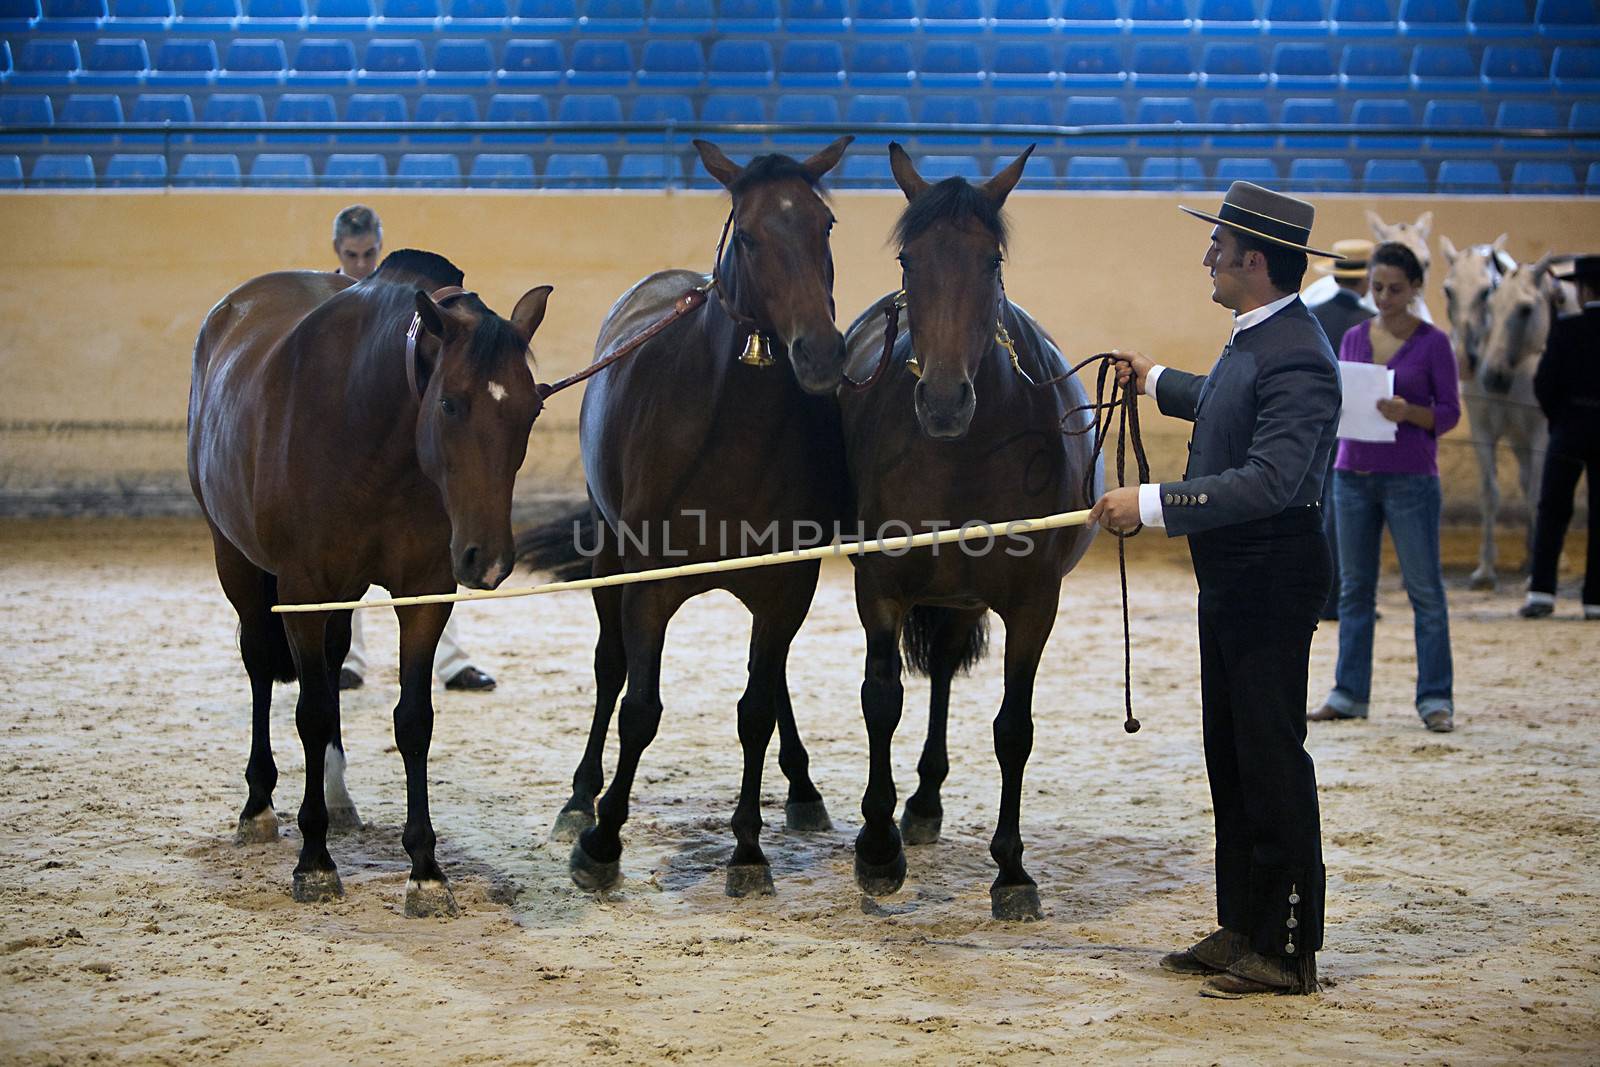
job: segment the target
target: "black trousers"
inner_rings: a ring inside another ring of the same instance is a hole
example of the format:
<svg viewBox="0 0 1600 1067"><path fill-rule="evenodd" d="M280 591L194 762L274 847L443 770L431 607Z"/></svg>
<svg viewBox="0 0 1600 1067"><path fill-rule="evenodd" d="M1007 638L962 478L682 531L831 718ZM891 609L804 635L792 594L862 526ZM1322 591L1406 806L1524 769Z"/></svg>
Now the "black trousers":
<svg viewBox="0 0 1600 1067"><path fill-rule="evenodd" d="M1263 954L1297 959L1322 947L1325 881L1314 765L1305 748L1309 648L1330 583L1331 563L1319 508L1309 507L1191 537L1191 552L1199 587L1199 625L1204 745L1215 816L1218 925L1247 936L1253 949Z"/></svg>
<svg viewBox="0 0 1600 1067"><path fill-rule="evenodd" d="M1600 606L1600 440L1587 440L1594 434L1578 435L1553 432L1547 450L1536 517L1530 590L1552 594L1556 592L1559 561L1564 540L1574 512L1574 496L1578 481L1587 468L1589 512L1585 578L1582 590L1582 604Z"/></svg>

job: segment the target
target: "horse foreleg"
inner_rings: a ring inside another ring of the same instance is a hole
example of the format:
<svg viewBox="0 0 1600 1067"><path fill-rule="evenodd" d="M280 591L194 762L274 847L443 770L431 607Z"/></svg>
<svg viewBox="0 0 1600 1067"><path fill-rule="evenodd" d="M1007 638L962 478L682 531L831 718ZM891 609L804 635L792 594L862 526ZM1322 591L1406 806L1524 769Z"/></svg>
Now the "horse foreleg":
<svg viewBox="0 0 1600 1067"><path fill-rule="evenodd" d="M801 832L819 832L832 830L832 823L825 804L809 774L809 756L798 730L788 687L786 671L787 645L785 645L783 659L778 665L778 677L775 690L779 739L779 765L788 783L785 811L785 829ZM814 596L820 565L807 564L786 568L784 594L796 600L795 609L803 621Z"/></svg>
<svg viewBox="0 0 1600 1067"><path fill-rule="evenodd" d="M1001 795L996 829L989 849L1000 870L991 888L991 915L1000 920L1032 921L1043 918L1037 886L1022 864L1023 847L1020 831L1021 787L1033 740L1032 702L1037 667L1053 626L1058 597L1044 596L1006 615L1005 688L1002 704L993 724L994 745L1001 772Z"/></svg>
<svg viewBox="0 0 1600 1067"><path fill-rule="evenodd" d="M271 798L278 778L270 740L270 714L273 680L292 676L292 661L280 618L269 611L276 598L276 580L255 566L213 527L214 550L219 581L240 619L239 647L252 691L252 736L250 753L246 767L247 799L238 821L235 841L243 845L277 840L279 829Z"/></svg>
<svg viewBox="0 0 1600 1067"><path fill-rule="evenodd" d="M1497 584L1496 573L1497 547L1495 541L1495 526L1500 502L1497 469L1497 434L1488 400L1478 399L1470 406L1472 440L1478 463L1480 479L1481 540L1478 566L1468 581L1472 589L1493 589Z"/></svg>
<svg viewBox="0 0 1600 1067"><path fill-rule="evenodd" d="M894 820L896 793L891 762L892 738L901 716L903 704L902 665L898 644L904 620L903 608L891 601L864 593L859 571L857 577L857 606L866 634L865 676L861 688L861 703L869 740L869 780L860 806L865 821L855 841L855 877L862 891L874 896L892 894L900 889L907 871L902 841Z"/></svg>
<svg viewBox="0 0 1600 1067"><path fill-rule="evenodd" d="M345 779L346 759L342 741L340 710L335 706L330 738L325 758L324 796L329 816L330 830L337 832L359 830L364 826L347 789ZM337 691L339 671L349 650L351 639L352 611L331 613L325 633L325 658L330 674L329 684Z"/></svg>
<svg viewBox="0 0 1600 1067"><path fill-rule="evenodd" d="M1527 429L1514 452L1519 466L1519 482L1527 514L1524 536L1524 556L1520 569L1523 574L1531 572L1533 558L1537 508L1540 497L1543 468L1548 447L1548 435L1542 412L1533 409L1529 413L1537 423Z"/></svg>
<svg viewBox="0 0 1600 1067"><path fill-rule="evenodd" d="M968 651L972 634L982 623L984 611L969 615L946 611L931 654L929 666L930 694L928 732L918 765L919 784L917 790L906 800L899 824L904 843L908 845L932 844L938 841L942 826L942 807L941 790L949 770L947 742L948 705L953 677Z"/></svg>
<svg viewBox="0 0 1600 1067"><path fill-rule="evenodd" d="M436 648L451 611L449 605L430 604L396 610L400 621L400 666L401 694L394 711L395 737L406 771L407 813L402 842L413 864L406 884L405 913L412 917L454 916L460 913L446 878L436 861L436 837L429 810L427 767L434 717L431 682Z"/></svg>
<svg viewBox="0 0 1600 1067"><path fill-rule="evenodd" d="M336 867L326 847L329 819L324 790L325 765L337 713L338 691L325 658L325 632L329 614L320 612L282 616L300 679L300 691L296 709L296 723L305 757L305 787L297 820L303 843L293 875L292 896L297 902L314 903L344 895ZM293 595L292 600L311 599Z"/></svg>
<svg viewBox="0 0 1600 1067"><path fill-rule="evenodd" d="M595 588L593 596L599 627L594 658L596 697L591 725L584 753L574 773L571 795L556 818L550 834L552 842L573 843L583 831L595 825L594 805L603 785L603 754L611 720L627 674L626 652L622 636L622 589L618 587Z"/></svg>

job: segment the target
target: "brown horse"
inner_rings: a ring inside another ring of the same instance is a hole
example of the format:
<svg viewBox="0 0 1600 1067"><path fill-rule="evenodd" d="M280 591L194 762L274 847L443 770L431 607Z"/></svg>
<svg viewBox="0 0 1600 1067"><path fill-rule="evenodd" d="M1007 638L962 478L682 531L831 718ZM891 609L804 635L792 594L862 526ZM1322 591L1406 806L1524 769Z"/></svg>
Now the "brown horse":
<svg viewBox="0 0 1600 1067"><path fill-rule="evenodd" d="M277 777L268 730L272 682L300 679L296 721L305 752L306 783L297 821L304 840L292 881L295 900L315 902L343 893L326 843L329 828L361 825L345 788L336 675L350 641L350 611L273 615L273 604L355 600L376 584L399 596L451 592L457 584L492 589L513 569L510 493L541 403L527 358L528 343L544 314L550 287L534 288L519 301L509 323L459 288L463 274L440 255L410 250L392 253L369 279L355 285L340 275L290 271L258 277L234 290L209 312L196 344L189 411L188 467L193 490L211 527L219 581L240 618L240 647L253 695L253 734L239 838L254 843L278 836L272 796ZM405 910L411 915L456 914L456 905L435 858L435 837L428 811L426 767L433 717L429 679L437 640L451 612L448 604L399 608L401 695L394 712L396 740L406 767L408 803L403 842L412 860Z"/></svg>
<svg viewBox="0 0 1600 1067"><path fill-rule="evenodd" d="M867 389L840 391L847 454L858 519L871 536L1087 509L1099 495L1102 473L1089 435L1063 436L1064 419L1091 423L1089 413L1069 414L1088 399L1075 375L1056 385L1036 385L1067 371L1057 346L1033 318L1006 297L1000 276L1007 231L1000 209L1019 179L1031 148L981 187L955 176L930 186L898 144L890 144L892 172L910 202L896 227L909 329L902 329L880 378ZM1023 866L1019 820L1022 776L1031 747L1033 685L1040 657L1054 624L1062 578L1085 553L1093 532L1079 528L1008 537L1002 528L986 545L856 557L856 601L868 644L861 701L870 743L869 782L861 805L865 823L856 840L856 878L873 895L897 892L907 871L902 839L914 844L937 841L942 813L939 791L948 769L945 728L951 679L983 655L986 613L994 609L1006 623L1005 695L992 729L1002 777L998 824L990 850L1001 871L990 892L996 919L1032 919L1041 915L1036 885ZM920 780L897 831L890 745L903 708L901 639L908 664L931 679L930 731L919 765ZM850 366L858 377L880 360L891 295L865 312L847 332Z"/></svg>
<svg viewBox="0 0 1600 1067"><path fill-rule="evenodd" d="M802 163L783 155L760 156L741 168L710 143L695 141L704 165L731 194L730 236L708 300L646 341L630 356L590 381L580 414L580 440L591 505L593 573L600 575L825 543L844 514L845 480L833 392L841 377L845 343L834 322L829 236L834 219L817 185L850 143L846 136ZM660 667L668 621L686 600L716 588L732 592L753 614L746 689L738 704L738 731L745 761L733 826L737 841L726 876L730 896L772 892L771 870L760 846L760 791L765 753L776 720L780 730L780 765L789 781L785 820L794 829L828 829L827 811L808 774L808 759L794 722L785 676L789 646L809 610L820 568L811 563L595 590L600 632L595 655L596 705L589 741L552 837L576 838L569 867L576 884L591 890L620 881L621 832L638 763L660 724ZM709 285L704 275L672 269L644 278L618 300L602 326L595 350L598 359L655 323L687 292ZM625 681L619 717L620 756L611 784L597 805L606 732ZM753 332L769 341L775 361L765 367L740 360ZM557 561L559 536L523 554L538 567Z"/></svg>

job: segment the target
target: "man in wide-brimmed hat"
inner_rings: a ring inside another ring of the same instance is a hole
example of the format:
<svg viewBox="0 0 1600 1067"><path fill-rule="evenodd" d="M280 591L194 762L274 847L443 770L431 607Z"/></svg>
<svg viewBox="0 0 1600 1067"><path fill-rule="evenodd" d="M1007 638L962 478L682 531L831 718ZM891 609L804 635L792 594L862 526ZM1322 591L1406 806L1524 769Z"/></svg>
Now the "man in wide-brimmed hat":
<svg viewBox="0 0 1600 1067"><path fill-rule="evenodd" d="M1310 255L1335 256L1309 247L1313 206L1250 183L1234 182L1217 212L1181 209L1215 224L1203 263L1213 278L1212 300L1233 311L1232 331L1221 356L1204 377L1161 366L1139 353L1123 353L1122 379L1156 400L1162 413L1195 422L1184 480L1114 489L1097 501L1091 518L1117 530L1163 525L1170 536L1188 535L1197 580L1204 743L1216 825L1217 930L1190 948L1164 957L1163 969L1208 977L1200 992L1221 997L1316 991L1315 955L1322 943L1324 881L1314 767L1304 745L1309 649L1330 584L1330 560L1318 505L1341 402L1335 358L1322 329L1297 295Z"/></svg>

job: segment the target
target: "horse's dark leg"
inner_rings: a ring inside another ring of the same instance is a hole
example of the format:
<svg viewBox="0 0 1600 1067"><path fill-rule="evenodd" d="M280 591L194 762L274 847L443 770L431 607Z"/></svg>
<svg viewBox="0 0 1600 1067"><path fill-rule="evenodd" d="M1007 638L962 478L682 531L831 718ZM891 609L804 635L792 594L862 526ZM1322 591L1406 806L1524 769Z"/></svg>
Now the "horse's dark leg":
<svg viewBox="0 0 1600 1067"><path fill-rule="evenodd" d="M873 896L898 892L906 874L906 859L894 817L896 794L891 763L891 744L903 707L902 669L899 642L904 613L899 604L864 590L860 571L857 575L857 606L866 634L865 674L861 689L861 701L869 742L869 776L861 807L864 823L855 843L855 874L860 889Z"/></svg>
<svg viewBox="0 0 1600 1067"><path fill-rule="evenodd" d="M996 830L989 849L1000 870L991 888L992 914L996 919L1030 921L1043 918L1036 884L1022 864L1023 845L1020 833L1021 786L1033 739L1032 704L1035 677L1042 653L1054 624L1058 596L1043 592L1004 615L1006 625L1004 698L993 725L994 744L1002 775L1001 794Z"/></svg>
<svg viewBox="0 0 1600 1067"><path fill-rule="evenodd" d="M942 824L941 787L948 774L947 727L949 699L953 677L968 648L974 628L981 625L984 613L960 614L951 611L946 616L930 659L929 677L931 685L928 732L918 766L919 788L906 800L900 822L900 829L904 843L911 846L938 842Z"/></svg>
<svg viewBox="0 0 1600 1067"><path fill-rule="evenodd" d="M594 589L593 596L599 627L594 659L596 698L591 726L584 754L574 774L572 794L557 817L550 835L552 841L571 843L581 833L595 824L594 804L603 784L603 755L610 722L627 676L626 654L622 634L622 587Z"/></svg>
<svg viewBox="0 0 1600 1067"><path fill-rule="evenodd" d="M621 701L618 723L620 748L617 767L609 787L596 806L597 824L580 835L572 850L568 869L575 883L585 890L605 890L620 883L621 828L627 819L631 789L641 756L657 732L662 710L659 688L661 659L667 625L683 598L675 583L655 582L625 586L622 601L622 629L627 668L627 690Z"/></svg>
<svg viewBox="0 0 1600 1067"><path fill-rule="evenodd" d="M329 817L329 829L336 832L358 830L364 826L346 787L345 778L346 759L343 746L339 709L336 705L324 764L324 794ZM330 613L325 635L325 657L330 675L329 684L337 692L339 671L350 647L352 611Z"/></svg>
<svg viewBox="0 0 1600 1067"><path fill-rule="evenodd" d="M305 756L305 788L297 819L303 842L293 877L293 899L302 902L317 902L342 896L343 891L335 865L326 847L329 820L324 791L325 762L337 715L338 690L326 661L325 632L329 616L326 612L282 615L301 684L296 710L296 721ZM310 599L294 596L291 600Z"/></svg>
<svg viewBox="0 0 1600 1067"><path fill-rule="evenodd" d="M786 669L788 646L793 638L792 633L782 650L775 691L779 737L779 765L789 784L785 807L785 826L791 831L814 832L832 830L832 824L824 802L809 774L809 756L799 733L788 688ZM786 568L784 596L795 600L799 617L802 621L808 612L814 596L821 565L805 564ZM752 665L753 670L755 646L753 632Z"/></svg>
<svg viewBox="0 0 1600 1067"><path fill-rule="evenodd" d="M293 668L280 618L269 611L275 601L276 582L273 576L256 567L213 527L214 552L219 581L240 618L240 651L250 682L252 697L252 734L251 749L245 773L248 790L247 799L239 819L236 841L241 844L262 843L278 839L278 820L271 801L278 774L272 752L270 736L270 712L273 684L276 677L292 677Z"/></svg>
<svg viewBox="0 0 1600 1067"><path fill-rule="evenodd" d="M1527 512L1524 539L1524 553L1520 573L1531 573L1534 548L1535 518L1539 502L1544 461L1548 447L1548 437L1543 420L1538 418L1540 412L1530 411L1526 414L1539 420L1533 427L1524 421L1521 438L1514 453L1519 467L1519 481Z"/></svg>
<svg viewBox="0 0 1600 1067"><path fill-rule="evenodd" d="M406 769L407 813L402 842L413 863L406 887L405 912L410 917L455 916L460 912L435 857L436 838L429 813L427 763L434 718L431 683L436 646L451 612L450 605L431 604L397 609L400 626L400 697L394 711L395 739Z"/></svg>

